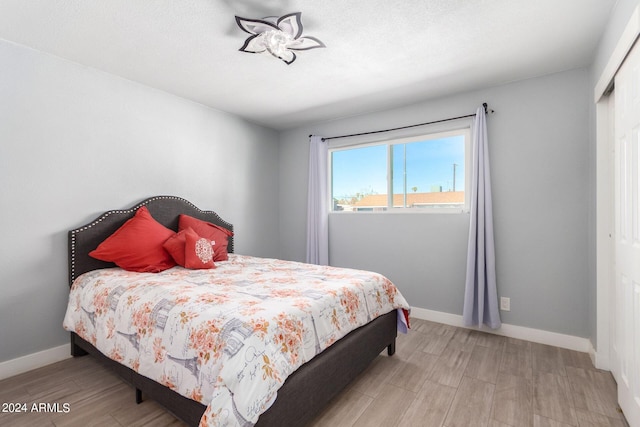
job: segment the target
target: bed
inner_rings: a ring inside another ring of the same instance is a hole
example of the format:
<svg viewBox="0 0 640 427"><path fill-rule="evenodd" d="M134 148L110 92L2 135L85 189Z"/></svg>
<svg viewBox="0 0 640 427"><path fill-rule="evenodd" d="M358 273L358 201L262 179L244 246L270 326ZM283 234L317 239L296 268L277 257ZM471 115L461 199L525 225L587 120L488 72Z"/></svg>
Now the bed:
<svg viewBox="0 0 640 427"><path fill-rule="evenodd" d="M367 323L341 335L336 341L332 338L337 331L315 332L315 356L304 361L284 378L278 378L277 398L260 406L269 408L259 414L256 426L304 425L310 421L348 384L355 378L386 348L388 355L394 355L397 330L407 326L408 306L400 294L394 290L396 301L391 300L398 308L382 312L367 307L373 314ZM137 280L145 274L125 274L112 263L101 261L88 254L136 214L140 208L145 207L156 221L174 231L178 231L178 217L185 215L213 224L233 232L233 225L223 219L214 212L202 210L184 199L172 196L157 196L145 200L128 209L107 211L90 223L69 231L69 281L71 287L75 282L93 280L100 285L103 281L102 275L121 275ZM110 368L134 388L136 401L140 403L144 397L155 400L188 425L218 425L212 419L212 410L206 404L178 392L173 384L155 379L137 366L128 366L111 352L99 351L94 338L65 326L70 331L72 356L77 357L89 354ZM257 263L257 271L277 270L280 275L285 267L289 268L291 263L277 260L254 259L234 253L233 235L229 235L227 247L229 261L221 262L213 272L219 275L233 271L252 275L247 263ZM153 276L159 283L162 277L187 275L179 266ZM255 425L238 415L233 422L239 425ZM264 379L274 372L265 369L259 372ZM318 269L304 275L314 277L318 284ZM198 370L193 364L185 364L185 369ZM326 341L323 345L324 349L318 351L318 341ZM113 302L113 291L109 291L108 304ZM294 263L293 270L302 269L302 264ZM310 316L315 329L317 319ZM199 284L192 292L201 292ZM239 397L228 391L233 400ZM271 354L262 350L261 355ZM365 301L365 306L374 305ZM218 383L224 375L220 373ZM232 401L234 412L236 403Z"/></svg>

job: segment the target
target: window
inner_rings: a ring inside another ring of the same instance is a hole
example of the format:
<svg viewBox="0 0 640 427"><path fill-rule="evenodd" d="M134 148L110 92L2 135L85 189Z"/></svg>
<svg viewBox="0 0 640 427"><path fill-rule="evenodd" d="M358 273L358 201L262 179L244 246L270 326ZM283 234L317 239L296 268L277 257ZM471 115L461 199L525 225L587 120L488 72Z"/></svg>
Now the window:
<svg viewBox="0 0 640 427"><path fill-rule="evenodd" d="M468 209L467 194L468 180L467 165L470 154L470 128L458 130L431 134L376 143L330 149L330 160L329 164L331 183L332 211L359 212L368 212L445 211L462 211Z"/></svg>

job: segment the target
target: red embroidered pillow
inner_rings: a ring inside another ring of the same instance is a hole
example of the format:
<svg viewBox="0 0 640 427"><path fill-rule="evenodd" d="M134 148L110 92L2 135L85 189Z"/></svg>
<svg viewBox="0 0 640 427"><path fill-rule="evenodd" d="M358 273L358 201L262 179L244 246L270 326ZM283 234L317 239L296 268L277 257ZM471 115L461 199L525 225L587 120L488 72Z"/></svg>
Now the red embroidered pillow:
<svg viewBox="0 0 640 427"><path fill-rule="evenodd" d="M199 236L192 228L188 227L167 240L163 246L170 254L178 265L192 269L208 269L215 268L213 257L213 249L212 242L205 238Z"/></svg>
<svg viewBox="0 0 640 427"><path fill-rule="evenodd" d="M169 254L163 247L163 243L176 233L156 221L150 214L147 208L143 206L138 209L133 217L125 222L122 226L106 239L94 250L89 253L90 256L103 261L112 262L126 270L140 272L159 272L175 266L175 262Z"/></svg>
<svg viewBox="0 0 640 427"><path fill-rule="evenodd" d="M196 269L210 269L215 268L214 259L214 246L212 241L198 235L193 230L186 232L186 241L184 249L185 263L185 268Z"/></svg>
<svg viewBox="0 0 640 427"><path fill-rule="evenodd" d="M179 215L179 232L187 228L192 228L196 234L209 240L212 242L214 252L213 259L215 262L228 260L228 255L227 251L228 243L228 237L233 236L233 232L227 229L199 219L183 214Z"/></svg>

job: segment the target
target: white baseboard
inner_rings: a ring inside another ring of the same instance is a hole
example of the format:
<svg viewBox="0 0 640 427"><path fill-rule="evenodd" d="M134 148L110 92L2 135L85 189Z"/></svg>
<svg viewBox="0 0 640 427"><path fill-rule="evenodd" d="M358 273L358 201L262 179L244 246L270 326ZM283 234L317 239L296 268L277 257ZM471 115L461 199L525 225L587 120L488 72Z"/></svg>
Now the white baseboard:
<svg viewBox="0 0 640 427"><path fill-rule="evenodd" d="M415 307L411 307L411 316L419 319L431 321L495 334L559 347L577 351L589 353L589 354L597 367L596 359L597 355L589 339L578 337L503 323L500 329L494 330L487 327L480 328L474 327L468 327L463 324L462 316ZM60 346L0 363L0 380L63 360L70 357L69 344Z"/></svg>
<svg viewBox="0 0 640 427"><path fill-rule="evenodd" d="M590 343L588 353L593 364L597 369L597 363L598 356L597 352L591 343L590 341Z"/></svg>
<svg viewBox="0 0 640 427"><path fill-rule="evenodd" d="M594 365L598 369L609 371L611 370L611 365L610 358L608 352L598 352L591 344L589 354Z"/></svg>
<svg viewBox="0 0 640 427"><path fill-rule="evenodd" d="M485 326L481 328L475 327L469 327L464 325L462 316L453 314L435 311L412 306L411 311L411 316L419 319L437 322L453 326L466 328L504 336L558 347L588 353L590 353L593 348L589 339L552 332L519 326L514 325L504 324L497 330L493 330Z"/></svg>
<svg viewBox="0 0 640 427"><path fill-rule="evenodd" d="M0 363L0 380L7 378L35 369L63 360L71 357L69 343L61 346L52 348L42 351L6 361Z"/></svg>

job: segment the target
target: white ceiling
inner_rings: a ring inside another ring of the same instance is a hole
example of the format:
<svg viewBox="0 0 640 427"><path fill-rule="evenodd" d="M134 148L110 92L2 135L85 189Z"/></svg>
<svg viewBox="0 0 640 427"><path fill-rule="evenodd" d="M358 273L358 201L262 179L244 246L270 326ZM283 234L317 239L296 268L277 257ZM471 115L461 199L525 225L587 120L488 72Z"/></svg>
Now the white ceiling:
<svg viewBox="0 0 640 427"><path fill-rule="evenodd" d="M235 114L276 129L282 129L308 122L321 121L418 102L427 99L589 65L615 0L230 0L0 0L0 38L45 52L183 97L208 106ZM296 61L290 65L269 56L238 52L248 35L236 26L234 16L253 18L275 16L302 11L303 34L318 37L328 48L300 52Z"/></svg>

